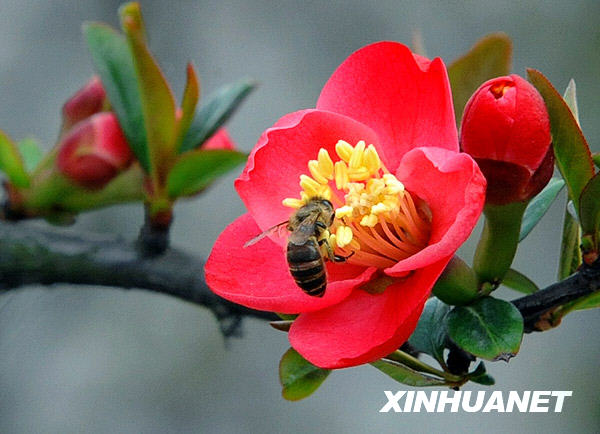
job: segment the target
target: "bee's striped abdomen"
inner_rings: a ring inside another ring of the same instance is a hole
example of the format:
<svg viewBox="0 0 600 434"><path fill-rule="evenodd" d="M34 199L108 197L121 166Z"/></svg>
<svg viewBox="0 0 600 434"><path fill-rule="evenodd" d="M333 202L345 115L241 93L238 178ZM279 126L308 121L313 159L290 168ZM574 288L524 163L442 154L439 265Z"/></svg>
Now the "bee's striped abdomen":
<svg viewBox="0 0 600 434"><path fill-rule="evenodd" d="M324 262L319 249L317 243L313 241L302 245L295 245L289 242L287 250L287 259L290 272L296 283L304 292L311 296L322 297L325 292L327 281Z"/></svg>

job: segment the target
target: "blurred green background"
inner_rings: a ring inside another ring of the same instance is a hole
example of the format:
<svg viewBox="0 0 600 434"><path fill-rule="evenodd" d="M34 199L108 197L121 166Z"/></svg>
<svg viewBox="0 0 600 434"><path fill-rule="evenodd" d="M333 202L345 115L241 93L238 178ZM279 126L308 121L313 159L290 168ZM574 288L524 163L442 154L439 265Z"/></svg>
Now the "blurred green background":
<svg viewBox="0 0 600 434"><path fill-rule="evenodd" d="M209 311L171 298L145 292L58 286L51 289L34 287L0 296L0 433L143 432L261 433L266 432L471 432L600 432L599 362L600 358L600 310L571 314L557 330L525 337L520 354L508 364L500 362L487 365L498 384L492 390L573 390L561 413L513 414L378 414L386 400L383 391L406 389L369 366L335 372L314 396L297 404L282 401L276 372L280 355L288 348L286 336L257 320L244 321L244 338L224 341ZM448 63L488 32L504 30L515 42L514 72L524 75L526 66L541 69L562 92L572 76L577 83L582 128L595 152L600 150L600 3L596 1L357 1L141 1L152 48L180 96L188 59L195 61L205 94L244 75L256 78L261 84L228 126L240 149L250 151L262 131L288 112L313 106L321 88L331 73L351 52L371 42L387 39L410 43L412 31L420 30L430 57L440 56ZM79 31L83 20L104 21L116 26L118 1L66 1L0 0L0 127L17 139L32 135L49 145L57 135L61 103L92 75L92 65ZM218 182L202 198L177 205L173 244L205 257L220 231L244 210L231 185L235 174ZM557 202L520 249L515 266L544 286L555 281L564 198ZM139 206L126 206L84 215L73 229L120 233L129 238L135 237L143 215ZM473 242L462 249L465 258L471 260Z"/></svg>

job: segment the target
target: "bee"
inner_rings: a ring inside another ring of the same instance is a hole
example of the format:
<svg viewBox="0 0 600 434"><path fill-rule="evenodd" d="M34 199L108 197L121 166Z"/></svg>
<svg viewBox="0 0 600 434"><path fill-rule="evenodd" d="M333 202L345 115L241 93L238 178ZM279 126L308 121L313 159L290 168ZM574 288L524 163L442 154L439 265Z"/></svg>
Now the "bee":
<svg viewBox="0 0 600 434"><path fill-rule="evenodd" d="M246 247L255 243L273 231L285 225L290 234L288 239L286 256L290 273L298 287L310 296L323 297L327 284L326 270L324 260L328 259L334 262L345 262L352 254L346 257L334 254L333 250L325 237L321 239L322 234L332 225L335 214L333 206L329 200L318 197L313 197L293 214L288 221L283 222L269 229L245 244ZM324 257L321 246L325 247L326 256Z"/></svg>

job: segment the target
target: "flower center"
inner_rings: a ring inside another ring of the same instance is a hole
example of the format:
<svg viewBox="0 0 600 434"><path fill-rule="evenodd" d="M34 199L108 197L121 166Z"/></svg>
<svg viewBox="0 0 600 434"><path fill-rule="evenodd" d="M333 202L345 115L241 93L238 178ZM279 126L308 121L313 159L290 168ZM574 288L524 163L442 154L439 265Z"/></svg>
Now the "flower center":
<svg viewBox="0 0 600 434"><path fill-rule="evenodd" d="M300 198L287 198L282 201L283 205L296 209L300 208L313 198L318 197L329 200L335 208L335 217L330 227L321 233L321 240L325 239L337 255L349 256L348 262L352 264L382 268L390 267L399 261L416 253L427 245L430 234L431 214L426 204L406 191L403 184L392 174L383 165L374 146L360 140L354 147L341 139L335 146L336 156L334 162L326 149L320 149L316 160L310 160L308 164L309 175L304 174L300 175Z"/></svg>

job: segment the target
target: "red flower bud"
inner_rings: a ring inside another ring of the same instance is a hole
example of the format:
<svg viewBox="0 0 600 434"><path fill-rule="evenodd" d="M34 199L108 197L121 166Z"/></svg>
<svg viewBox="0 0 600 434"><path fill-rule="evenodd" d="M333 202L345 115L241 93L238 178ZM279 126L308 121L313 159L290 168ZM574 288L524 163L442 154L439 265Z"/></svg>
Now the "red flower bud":
<svg viewBox="0 0 600 434"><path fill-rule="evenodd" d="M116 116L112 113L103 111L81 122L64 137L59 145L59 151L57 161L58 167L62 174L77 184L92 189L98 189L103 187L113 178L130 164L132 160L132 153L120 128Z"/></svg>
<svg viewBox="0 0 600 434"><path fill-rule="evenodd" d="M64 105L62 110L63 118L63 128L65 132L78 122L106 109L107 103L106 93L98 76L94 76L87 84L76 92Z"/></svg>
<svg viewBox="0 0 600 434"><path fill-rule="evenodd" d="M223 127L216 132L207 140L202 145L201 149L206 150L234 150L235 146L232 140L227 131Z"/></svg>
<svg viewBox="0 0 600 434"><path fill-rule="evenodd" d="M475 158L487 180L486 202L498 205L528 200L537 194L547 183L552 175L554 159L551 142L549 117L542 97L532 85L518 75L511 75L490 80L483 84L472 96L466 106L461 126L461 149Z"/></svg>

